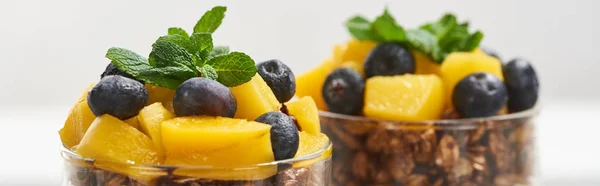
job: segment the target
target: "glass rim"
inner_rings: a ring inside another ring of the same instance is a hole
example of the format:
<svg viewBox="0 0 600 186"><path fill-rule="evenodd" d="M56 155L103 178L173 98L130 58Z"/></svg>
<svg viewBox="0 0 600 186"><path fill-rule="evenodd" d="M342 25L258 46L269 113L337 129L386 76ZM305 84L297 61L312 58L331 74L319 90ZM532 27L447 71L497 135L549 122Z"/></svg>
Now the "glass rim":
<svg viewBox="0 0 600 186"><path fill-rule="evenodd" d="M253 169L262 167L275 166L282 164L291 164L311 160L315 160L322 157L324 154L328 154L326 157L330 158L333 145L332 141L328 138L327 144L322 147L318 151L304 156L287 159L255 164L246 165L240 166L226 166L190 165L169 165L147 164L131 164L122 162L118 162L109 160L97 160L89 158L84 158L71 150L67 148L61 142L60 149L62 158L66 161L80 161L96 163L96 162L107 163L118 165L126 166L135 168L139 168L166 169L166 170L173 169L204 169L208 170L213 169L213 170L222 169L235 169L233 170Z"/></svg>
<svg viewBox="0 0 600 186"><path fill-rule="evenodd" d="M379 122L389 124L401 124L424 125L442 125L446 126L457 125L462 125L466 123L476 123L484 121L503 121L519 119L525 118L532 117L540 113L540 107L539 104L534 107L527 110L517 112L503 115L498 115L487 117L470 118L450 119L428 120L406 121L386 120L382 119L370 118L363 116L357 116L335 113L327 111L319 110L319 116L334 119L349 120L367 122Z"/></svg>

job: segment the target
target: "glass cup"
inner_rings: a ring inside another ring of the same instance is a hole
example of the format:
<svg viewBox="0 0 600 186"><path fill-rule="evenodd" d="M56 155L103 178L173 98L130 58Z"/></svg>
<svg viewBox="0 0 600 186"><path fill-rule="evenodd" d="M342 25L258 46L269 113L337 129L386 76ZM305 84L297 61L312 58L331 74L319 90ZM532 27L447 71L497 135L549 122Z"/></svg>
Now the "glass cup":
<svg viewBox="0 0 600 186"><path fill-rule="evenodd" d="M538 114L538 109L531 109L522 112L484 118L470 119L453 119L429 121L407 122L386 121L356 116L350 116L321 111L320 115L322 131L329 136L334 145L333 152L333 172L332 185L341 186L370 185L409 185L413 186L430 185L459 185L463 186L478 185L482 186L493 185L532 185L534 180L535 166L534 120Z"/></svg>
<svg viewBox="0 0 600 186"><path fill-rule="evenodd" d="M218 186L222 185L233 186L258 186L291 185L314 186L330 185L331 181L332 161L331 157L332 145L331 140L327 145L321 148L318 152L308 155L291 159L247 166L235 167L186 166L140 165L129 164L87 159L83 158L65 147L61 148L61 154L64 160L65 168L63 186L94 186L98 185L109 186L168 186L173 185L182 186L213 185Z"/></svg>

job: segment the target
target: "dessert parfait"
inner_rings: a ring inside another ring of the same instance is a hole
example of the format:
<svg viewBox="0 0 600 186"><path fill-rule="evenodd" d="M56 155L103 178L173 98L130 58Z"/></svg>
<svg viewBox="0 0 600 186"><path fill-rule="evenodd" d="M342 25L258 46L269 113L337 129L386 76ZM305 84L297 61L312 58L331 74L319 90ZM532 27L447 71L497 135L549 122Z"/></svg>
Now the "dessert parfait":
<svg viewBox="0 0 600 186"><path fill-rule="evenodd" d="M230 52L228 47L213 45L212 33L219 27L225 15L226 7L219 6L207 11L196 24L191 35L180 27L169 28L167 35L157 38L147 58L123 48L110 48L106 55L110 62L98 82L92 84L84 91L71 110L63 127L59 132L62 143L61 153L65 162L65 185L162 185L301 185L306 186L329 185L331 170L331 143L326 135L321 133L317 106L311 97L301 97L291 100L296 90L295 78L290 68L277 59L255 64L252 58L242 52Z"/></svg>
<svg viewBox="0 0 600 186"><path fill-rule="evenodd" d="M387 9L373 21L358 15L344 23L352 37L348 42L334 46L332 56L313 69L297 77L297 96L313 96L320 111L322 129L331 139L334 145L332 185L531 185L534 172L535 153L533 120L537 113L538 84L537 75L528 60L517 58L503 62L497 53L479 46L483 36L482 31L471 31L468 22L461 22L453 14L445 14L439 20L425 23L414 29L401 27Z"/></svg>

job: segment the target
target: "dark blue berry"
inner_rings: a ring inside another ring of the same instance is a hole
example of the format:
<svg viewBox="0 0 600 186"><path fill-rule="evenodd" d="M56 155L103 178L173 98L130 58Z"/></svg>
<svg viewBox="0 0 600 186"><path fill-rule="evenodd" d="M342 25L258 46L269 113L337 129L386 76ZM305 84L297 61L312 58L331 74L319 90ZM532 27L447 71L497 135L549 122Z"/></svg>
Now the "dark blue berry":
<svg viewBox="0 0 600 186"><path fill-rule="evenodd" d="M364 80L360 73L352 69L343 67L345 68L338 68L328 75L322 88L322 94L327 106L331 112L350 115L357 115L361 113L364 103L363 104L364 96L364 89L365 85Z"/></svg>
<svg viewBox="0 0 600 186"><path fill-rule="evenodd" d="M233 117L237 108L237 103L235 98L229 89L220 83L216 81L205 78L196 77L187 80L180 85L176 90L173 100L173 107L177 116L200 116L204 115L209 116L214 116Z"/></svg>
<svg viewBox="0 0 600 186"><path fill-rule="evenodd" d="M464 118L486 117L496 115L506 103L508 98L506 88L500 79L489 73L473 73L464 78L456 85L452 94L452 102L456 111Z"/></svg>
<svg viewBox="0 0 600 186"><path fill-rule="evenodd" d="M490 56L494 57L501 61L502 61L501 57L500 57L499 53L496 53L498 52L490 48L486 47L480 46L480 49L485 53Z"/></svg>
<svg viewBox="0 0 600 186"><path fill-rule="evenodd" d="M280 103L286 102L294 96L296 89L295 77L291 69L286 65L278 60L275 59L263 62L256 65L258 74L260 75L270 88Z"/></svg>
<svg viewBox="0 0 600 186"><path fill-rule="evenodd" d="M120 70L114 65L111 63L109 63L106 68L104 72L101 75L101 79L105 77L105 76L114 75L118 75L132 79L136 80L135 79L133 76L126 73Z"/></svg>
<svg viewBox="0 0 600 186"><path fill-rule="evenodd" d="M516 112L526 110L534 107L536 103L538 98L539 88L539 84L537 75L533 67L527 60L516 58L503 65L503 71L504 79L508 93L508 108L510 112Z"/></svg>
<svg viewBox="0 0 600 186"><path fill-rule="evenodd" d="M293 120L287 115L283 113L279 112L268 112L258 117L255 121L271 125L270 133L272 148L274 154L275 160L280 160L289 159L294 157L298 149L299 145L299 135L298 130Z"/></svg>
<svg viewBox="0 0 600 186"><path fill-rule="evenodd" d="M87 97L88 104L92 112L97 116L105 114L109 114L123 120L136 116L139 112L146 104L148 100L148 92L143 84L135 80L118 75L109 75L101 79L99 83L94 86L88 94Z"/></svg>
<svg viewBox="0 0 600 186"><path fill-rule="evenodd" d="M415 69L415 63L414 58L408 49L404 46L400 44L396 43L382 43L375 47L368 55L365 60L364 69L366 77L369 78L375 76L387 76L400 75L408 73L414 73Z"/></svg>

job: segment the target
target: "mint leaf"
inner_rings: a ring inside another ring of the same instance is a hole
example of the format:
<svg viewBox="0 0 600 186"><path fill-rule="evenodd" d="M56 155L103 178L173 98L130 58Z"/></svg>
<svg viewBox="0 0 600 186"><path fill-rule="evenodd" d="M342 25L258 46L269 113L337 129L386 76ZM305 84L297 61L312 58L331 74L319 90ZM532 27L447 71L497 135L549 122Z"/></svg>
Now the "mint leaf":
<svg viewBox="0 0 600 186"><path fill-rule="evenodd" d="M446 56L446 54L442 51L438 45L436 37L432 34L426 31L422 30L415 29L413 30L408 30L406 33L408 42L411 48L415 49L425 54L435 61L441 63Z"/></svg>
<svg viewBox="0 0 600 186"><path fill-rule="evenodd" d="M199 51L206 51L207 55L213 48L213 42L212 37L210 33L194 33L190 38L190 45L194 52L192 53L195 53Z"/></svg>
<svg viewBox="0 0 600 186"><path fill-rule="evenodd" d="M154 67L162 67L177 66L186 67L194 72L195 64L193 60L193 56L184 48L172 42L164 40L158 40L153 46L152 50L154 63L155 63Z"/></svg>
<svg viewBox="0 0 600 186"><path fill-rule="evenodd" d="M153 67L148 64L148 60L132 51L122 48L113 47L108 50L106 54L106 58L110 59L112 64L116 66L120 70L137 78L138 72L144 70L150 69Z"/></svg>
<svg viewBox="0 0 600 186"><path fill-rule="evenodd" d="M425 30L433 34L438 38L444 38L448 32L449 32L457 26L457 20L455 16L451 14L444 14L443 16L438 22L426 24L422 26L421 25L421 29Z"/></svg>
<svg viewBox="0 0 600 186"><path fill-rule="evenodd" d="M209 65L204 65L201 67L197 67L197 70L201 73L201 77L207 78L212 80L216 80L218 79L218 75L214 68Z"/></svg>
<svg viewBox="0 0 600 186"><path fill-rule="evenodd" d="M148 61L143 57L131 51L126 49L113 47L108 50L106 56L116 66L122 71L133 76L138 80L140 80L148 84L151 84L171 89L176 89L183 81L196 76L195 72L183 67L172 67L154 68L148 64Z"/></svg>
<svg viewBox="0 0 600 186"><path fill-rule="evenodd" d="M228 46L215 46L212 51L210 51L208 58L210 59L215 57L229 54L230 50Z"/></svg>
<svg viewBox="0 0 600 186"><path fill-rule="evenodd" d="M188 52L192 53L196 52L195 51L191 45L189 37L185 37L180 35L165 35L167 36L162 36L158 38L155 42L156 43L160 41L165 41L173 43L181 47L185 48Z"/></svg>
<svg viewBox="0 0 600 186"><path fill-rule="evenodd" d="M350 33L353 37L359 40L368 40L379 41L383 41L383 39L375 33L371 26L372 23L365 18L361 16L355 16L350 19L346 21L345 25Z"/></svg>
<svg viewBox="0 0 600 186"><path fill-rule="evenodd" d="M227 8L222 6L217 6L206 12L197 23L194 28L194 32L205 32L212 33L219 27L222 22L223 17L224 19L225 13Z"/></svg>
<svg viewBox="0 0 600 186"><path fill-rule="evenodd" d="M375 32L382 38L386 41L399 42L404 42L406 39L406 37L404 29L400 26L397 23L393 17L388 11L386 7L383 14L376 18L372 25Z"/></svg>
<svg viewBox="0 0 600 186"><path fill-rule="evenodd" d="M237 52L232 52L232 53L225 55L215 57L209 60L206 64L212 66L218 75L217 81L228 87L233 87L250 81L252 77L256 74L257 70L255 63L249 56L243 53Z"/></svg>
<svg viewBox="0 0 600 186"><path fill-rule="evenodd" d="M471 35L465 40L464 41L460 49L462 51L471 51L478 47L484 36L483 32L477 31L475 33Z"/></svg>
<svg viewBox="0 0 600 186"><path fill-rule="evenodd" d="M170 66L172 67L151 68L139 71L135 77L138 79L142 80L146 83L156 85L158 86L175 90L182 83L188 79L192 78L197 76L195 72L187 68Z"/></svg>
<svg viewBox="0 0 600 186"><path fill-rule="evenodd" d="M437 37L440 48L447 53L458 51L471 51L477 47L483 38L483 34L478 31L472 34L470 34L468 30L469 22L458 23L456 16L449 13L445 14L436 22L425 24L420 27L423 30L425 30L433 34Z"/></svg>
<svg viewBox="0 0 600 186"><path fill-rule="evenodd" d="M178 27L173 27L168 29L168 35L179 35L184 37L185 38L189 38L189 34L183 29Z"/></svg>

